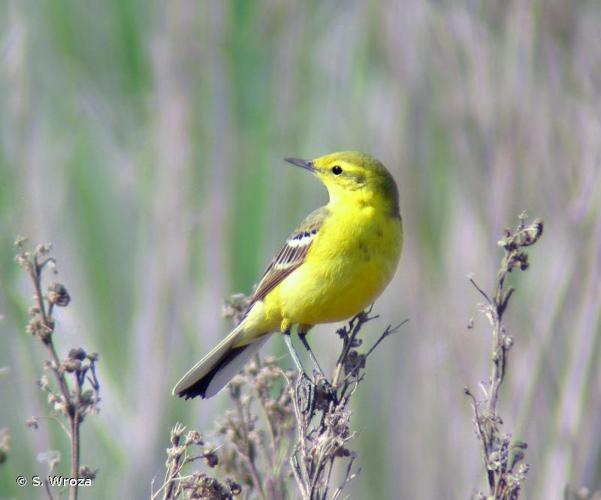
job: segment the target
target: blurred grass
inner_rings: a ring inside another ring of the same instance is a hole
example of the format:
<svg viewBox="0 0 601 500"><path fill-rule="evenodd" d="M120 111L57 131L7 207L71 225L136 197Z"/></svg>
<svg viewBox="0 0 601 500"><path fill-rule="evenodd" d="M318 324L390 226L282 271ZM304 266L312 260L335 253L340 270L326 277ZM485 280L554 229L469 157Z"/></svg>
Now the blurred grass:
<svg viewBox="0 0 601 500"><path fill-rule="evenodd" d="M362 430L359 442L363 473L354 486L353 498L465 498L481 480L478 449L461 388L486 376L487 339L483 323L470 333L464 328L478 301L464 279L473 270L483 285L492 279L498 258L494 246L500 230L524 209L545 219L547 235L532 255L532 269L520 279L509 321L517 343L501 413L529 447L532 476L526 487L529 498L554 498L566 483L601 488L599 365L600 352L601 159L601 44L597 35L601 6L596 1L536 1L428 3L415 0L289 4L275 1L146 2L125 0L94 4L61 0L45 3L8 1L0 4L0 288L1 364L12 371L0 380L0 426L10 426L15 450L0 471L0 496L24 496L13 483L18 472L44 472L35 455L63 445L50 422L35 433L22 424L32 414L45 414L44 404L35 387L43 355L24 333L27 285L12 261L12 241L17 233L55 242L60 272L75 300L61 317L59 346L82 344L101 353L102 413L85 424L83 462L100 469L97 488L115 497L145 498L152 476L160 476L168 429L176 419L207 429L223 409L223 400L186 404L168 395L173 382L229 327L220 317L220 301L234 291L250 292L271 255L302 217L325 200L318 183L281 163L284 156L312 156L347 148L366 150L384 160L399 182L407 243L397 278L376 305L383 323L412 320L370 370L355 411ZM313 340L327 365L333 327L318 328ZM268 349L281 349L276 338Z"/></svg>

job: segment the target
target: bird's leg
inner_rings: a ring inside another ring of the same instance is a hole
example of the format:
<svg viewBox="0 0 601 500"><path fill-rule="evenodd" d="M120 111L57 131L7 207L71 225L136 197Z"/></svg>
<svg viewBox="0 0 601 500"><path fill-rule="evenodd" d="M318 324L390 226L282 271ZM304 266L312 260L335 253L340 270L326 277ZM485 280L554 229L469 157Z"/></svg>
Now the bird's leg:
<svg viewBox="0 0 601 500"><path fill-rule="evenodd" d="M297 353L292 343L290 330L289 329L282 332L289 351L299 373L299 379L297 380L296 393L298 398L298 402L301 408L303 408L303 412L307 412L312 414L313 408L314 394L315 386L312 380L307 375L304 370Z"/></svg>
<svg viewBox="0 0 601 500"><path fill-rule="evenodd" d="M299 338L301 342L307 351L316 370L322 378L326 378L323 371L320 366L306 338L308 330L303 329L299 328L298 333Z"/></svg>
<svg viewBox="0 0 601 500"><path fill-rule="evenodd" d="M294 347L291 340L291 334L290 329L286 331L282 332L288 349L298 371L305 376L306 376L305 372L299 358L295 348Z"/></svg>
<svg viewBox="0 0 601 500"><path fill-rule="evenodd" d="M309 328L300 326L298 331L298 335L301 341L308 353L312 361L316 371L314 373L316 377L314 381L315 391L315 405L322 408L327 408L330 401L337 402L337 395L336 391L324 373L319 364L306 338Z"/></svg>

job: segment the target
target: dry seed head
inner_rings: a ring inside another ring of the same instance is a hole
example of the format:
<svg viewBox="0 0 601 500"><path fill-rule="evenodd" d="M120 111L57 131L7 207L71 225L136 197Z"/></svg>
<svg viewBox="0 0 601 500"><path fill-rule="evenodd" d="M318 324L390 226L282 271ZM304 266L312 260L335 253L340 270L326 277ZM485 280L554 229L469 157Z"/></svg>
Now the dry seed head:
<svg viewBox="0 0 601 500"><path fill-rule="evenodd" d="M81 465L79 471L79 477L80 477L84 479L89 479L94 480L96 477L98 471L96 470L93 471L90 467L86 465Z"/></svg>
<svg viewBox="0 0 601 500"><path fill-rule="evenodd" d="M542 219L535 219L532 224L525 226L520 230L519 237L517 243L520 246L529 246L537 242L542 235L544 226Z"/></svg>
<svg viewBox="0 0 601 500"><path fill-rule="evenodd" d="M228 385L230 392L232 398L237 399L240 397L240 392L242 387L245 383L245 379L242 375L238 374L231 379Z"/></svg>
<svg viewBox="0 0 601 500"><path fill-rule="evenodd" d="M95 404L96 404L97 400L94 391L93 391L89 389L83 392L80 397L81 404L85 406L91 406Z"/></svg>
<svg viewBox="0 0 601 500"><path fill-rule="evenodd" d="M258 365L254 359L253 359L249 362L248 362L245 368L244 373L245 373L249 375L254 376L258 373L259 369Z"/></svg>
<svg viewBox="0 0 601 500"><path fill-rule="evenodd" d="M46 295L48 302L57 306L62 307L66 307L70 302L70 296L66 288L62 284L58 283L52 283L48 288Z"/></svg>
<svg viewBox="0 0 601 500"><path fill-rule="evenodd" d="M197 445L201 445L204 444L203 442L201 433L195 430L192 430L188 432L188 433L185 440L185 445L193 444Z"/></svg>
<svg viewBox="0 0 601 500"><path fill-rule="evenodd" d="M76 360L82 361L86 358L87 354L84 349L80 347L81 348L74 348L70 350L68 354L68 358Z"/></svg>
<svg viewBox="0 0 601 500"><path fill-rule="evenodd" d="M349 450L343 446L341 446L337 448L335 454L336 457L347 457L351 455L351 454L350 450Z"/></svg>
<svg viewBox="0 0 601 500"><path fill-rule="evenodd" d="M15 262L21 267L27 269L30 264L30 263L25 254L20 254L16 256L15 257Z"/></svg>
<svg viewBox="0 0 601 500"><path fill-rule="evenodd" d="M498 451L494 451L488 456L487 467L490 470L494 471L499 469L500 465L501 456L499 452Z"/></svg>
<svg viewBox="0 0 601 500"><path fill-rule="evenodd" d="M226 482L227 487L230 489L232 496L236 496L240 494L242 490L241 485L236 482L230 479L227 479Z"/></svg>
<svg viewBox="0 0 601 500"><path fill-rule="evenodd" d="M263 365L266 367L278 367L277 358L274 356L268 355L264 357L263 361Z"/></svg>
<svg viewBox="0 0 601 500"><path fill-rule="evenodd" d="M185 452L186 448L183 446L171 446L173 447L167 449L166 452L169 458L176 458L180 456Z"/></svg>
<svg viewBox="0 0 601 500"><path fill-rule="evenodd" d="M42 342L47 343L51 337L52 333L52 330L44 327L43 331L39 332L39 337ZM52 321L52 329L54 324Z"/></svg>
<svg viewBox="0 0 601 500"><path fill-rule="evenodd" d="M35 253L41 256L47 255L52 249L52 243L46 243L42 244L38 244L35 249Z"/></svg>
<svg viewBox="0 0 601 500"><path fill-rule="evenodd" d="M33 416L30 416L26 421L26 426L30 428L36 430L39 428L39 421L37 417Z"/></svg>
<svg viewBox="0 0 601 500"><path fill-rule="evenodd" d="M62 399L60 399L54 404L53 409L56 413L67 415L67 406Z"/></svg>
<svg viewBox="0 0 601 500"><path fill-rule="evenodd" d="M67 358L63 361L63 362L61 366L61 371L65 371L69 373L70 373L81 370L81 365L82 367L81 361L77 359Z"/></svg>
<svg viewBox="0 0 601 500"><path fill-rule="evenodd" d="M28 238L20 235L18 235L15 240L14 243L14 245L18 248L22 248L24 245L28 240Z"/></svg>
<svg viewBox="0 0 601 500"><path fill-rule="evenodd" d="M204 458L207 464L210 468L213 468L218 465L219 462L217 454L212 451L204 454Z"/></svg>
<svg viewBox="0 0 601 500"><path fill-rule="evenodd" d="M175 423L177 424L172 428L170 438L172 445L176 446L179 442L179 440L185 431L186 427L179 423Z"/></svg>
<svg viewBox="0 0 601 500"><path fill-rule="evenodd" d="M37 323L40 321L37 319L33 319L28 322L26 329L27 334L32 335L32 336L36 335L37 329Z"/></svg>

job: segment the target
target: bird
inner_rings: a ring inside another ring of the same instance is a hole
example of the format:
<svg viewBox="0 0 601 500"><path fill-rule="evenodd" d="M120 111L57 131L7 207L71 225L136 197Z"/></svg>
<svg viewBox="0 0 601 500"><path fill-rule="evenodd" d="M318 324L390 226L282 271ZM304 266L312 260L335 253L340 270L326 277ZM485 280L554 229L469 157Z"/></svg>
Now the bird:
<svg viewBox="0 0 601 500"><path fill-rule="evenodd" d="M329 196L328 203L309 214L289 237L267 267L252 296L240 322L232 331L182 377L173 389L172 394L188 399L196 397L209 398L217 394L241 369L274 332L282 333L298 369L302 367L290 339L293 326L317 367L317 363L305 337L313 325L347 320L371 305L392 279L396 271L403 247L403 231L397 184L388 170L379 160L365 153L354 151L344 151L329 154L310 160L286 158L286 162L310 172L325 185Z"/></svg>

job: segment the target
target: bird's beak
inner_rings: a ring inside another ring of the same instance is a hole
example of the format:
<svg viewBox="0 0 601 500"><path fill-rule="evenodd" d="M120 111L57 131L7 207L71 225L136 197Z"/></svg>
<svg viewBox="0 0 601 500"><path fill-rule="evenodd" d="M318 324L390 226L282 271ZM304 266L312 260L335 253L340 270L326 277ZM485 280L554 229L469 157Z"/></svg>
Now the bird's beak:
<svg viewBox="0 0 601 500"><path fill-rule="evenodd" d="M294 165L302 168L314 173L316 170L314 165L312 161L294 158L285 158L285 161Z"/></svg>

